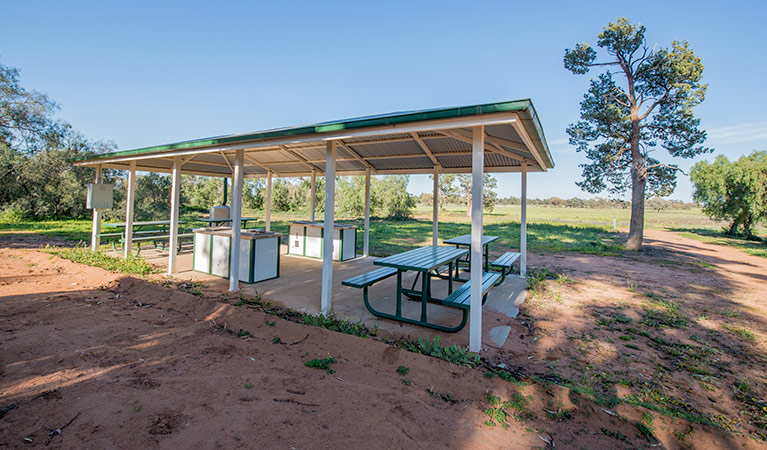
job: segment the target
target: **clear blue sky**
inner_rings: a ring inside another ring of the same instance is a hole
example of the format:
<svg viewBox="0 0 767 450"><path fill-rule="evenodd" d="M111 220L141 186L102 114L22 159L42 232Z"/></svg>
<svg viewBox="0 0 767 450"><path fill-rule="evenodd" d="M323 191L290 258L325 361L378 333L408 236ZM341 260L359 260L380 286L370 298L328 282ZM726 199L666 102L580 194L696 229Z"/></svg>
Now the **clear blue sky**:
<svg viewBox="0 0 767 450"><path fill-rule="evenodd" d="M731 158L767 147L767 121L764 84L767 2L564 2L560 4L541 2L322 2L4 2L0 9L0 63L21 69L22 85L48 94L62 106L59 115L91 139L111 140L125 149L203 137L404 110L533 98L557 166L548 174L530 174L530 197L588 197L576 185L584 157L567 144L565 127L578 119L580 102L590 75L576 77L562 68L563 49L583 41L594 44L601 27L623 15L646 26L649 45L667 46L672 39L687 39L705 64L704 81L710 84L706 102L696 110L709 134L708 145ZM519 175L498 175L500 196L519 195ZM409 190L415 193L431 190L427 176L412 176ZM692 187L684 175L673 197L689 201ZM684 159L679 165L688 169L692 163Z"/></svg>

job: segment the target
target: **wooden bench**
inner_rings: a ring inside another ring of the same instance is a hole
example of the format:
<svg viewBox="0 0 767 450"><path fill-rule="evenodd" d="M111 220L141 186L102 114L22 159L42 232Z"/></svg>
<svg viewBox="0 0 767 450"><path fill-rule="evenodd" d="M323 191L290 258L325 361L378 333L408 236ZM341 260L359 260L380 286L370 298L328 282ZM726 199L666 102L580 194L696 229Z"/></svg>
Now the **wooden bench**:
<svg viewBox="0 0 767 450"><path fill-rule="evenodd" d="M500 278L497 282L496 286L497 286L503 283L507 275L511 274L513 264L521 257L521 253L515 252L506 252L491 263L492 267L500 269Z"/></svg>

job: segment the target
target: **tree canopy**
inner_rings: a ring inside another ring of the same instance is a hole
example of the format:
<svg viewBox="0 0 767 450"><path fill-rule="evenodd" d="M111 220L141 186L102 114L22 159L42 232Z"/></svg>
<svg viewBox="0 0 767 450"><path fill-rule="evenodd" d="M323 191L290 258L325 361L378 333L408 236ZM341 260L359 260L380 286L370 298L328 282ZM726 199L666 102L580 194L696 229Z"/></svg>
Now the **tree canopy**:
<svg viewBox="0 0 767 450"><path fill-rule="evenodd" d="M77 157L110 150L114 144L90 141L76 131L66 122L54 119L53 115L59 106L44 94L24 89L19 82L19 70L0 65L0 212L3 217L22 218L60 218L81 217L87 214L85 206L86 191L84 185L93 180L93 169L74 167L68 161ZM114 175L114 171L106 171L105 177L107 181Z"/></svg>
<svg viewBox="0 0 767 450"><path fill-rule="evenodd" d="M727 157L720 155L711 163L704 161L698 162L691 171L690 176L694 186L694 199L703 206L703 211L711 217L729 221L728 234L736 234L739 230L748 237L752 236L752 227L759 221L767 218L767 151L759 151L740 158L736 161L730 162Z"/></svg>
<svg viewBox="0 0 767 450"><path fill-rule="evenodd" d="M679 169L677 165L663 161L653 153L660 147L672 157L690 158L713 150L703 146L707 133L699 128L700 120L694 116L693 109L705 99L707 85L702 83L703 64L686 42L674 40L668 48L649 47L646 42L644 25L631 23L625 18L609 23L597 37L597 45L608 55L604 61L597 61L597 51L585 42L565 51L564 67L575 74L585 74L597 66L604 71L592 79L582 102L580 120L566 129L572 143L592 161L583 165L583 180L576 184L589 193L598 193L606 190L615 195L632 189L632 215L627 248L641 250L644 224L644 202L647 197L669 195L675 188Z"/></svg>
<svg viewBox="0 0 767 450"><path fill-rule="evenodd" d="M467 205L466 216L471 215L471 192L472 174L440 174L438 181L439 207L443 208L446 203L454 203L461 202ZM489 174L484 174L483 185L483 210L486 212L492 212L497 201L497 194L495 190L497 187L497 179Z"/></svg>

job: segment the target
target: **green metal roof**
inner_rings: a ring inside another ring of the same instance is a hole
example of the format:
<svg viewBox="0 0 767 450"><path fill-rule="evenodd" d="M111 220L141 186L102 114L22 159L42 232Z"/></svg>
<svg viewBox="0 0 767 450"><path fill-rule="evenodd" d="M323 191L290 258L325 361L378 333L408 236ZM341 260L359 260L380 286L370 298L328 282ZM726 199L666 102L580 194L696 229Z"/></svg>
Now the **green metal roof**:
<svg viewBox="0 0 767 450"><path fill-rule="evenodd" d="M188 150L256 141L262 141L293 136L318 134L318 139L322 139L322 134L340 131L433 120L477 116L503 112L516 112L523 116L523 125L534 142L540 155L544 158L548 168L553 168L553 161L536 112L530 99L521 99L512 101L401 112L324 122L308 125L267 130L248 133L219 136L108 153L73 160L79 162L90 161L97 162L101 159L142 155L175 150Z"/></svg>

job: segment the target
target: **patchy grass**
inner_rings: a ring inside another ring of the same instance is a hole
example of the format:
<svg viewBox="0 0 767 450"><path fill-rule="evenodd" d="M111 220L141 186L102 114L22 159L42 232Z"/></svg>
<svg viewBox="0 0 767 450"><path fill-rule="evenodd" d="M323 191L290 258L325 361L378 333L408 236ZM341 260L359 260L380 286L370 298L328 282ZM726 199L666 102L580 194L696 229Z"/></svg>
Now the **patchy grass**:
<svg viewBox="0 0 767 450"><path fill-rule="evenodd" d="M426 391L430 394L435 398L442 401L453 404L458 402L457 398L451 394L446 392L439 392L431 387Z"/></svg>
<svg viewBox="0 0 767 450"><path fill-rule="evenodd" d="M92 221L87 219L76 219L74 220L47 220L43 221L23 220L10 220L6 221L0 220L0 237L4 234L41 235L62 238L75 241L90 241Z"/></svg>
<svg viewBox="0 0 767 450"><path fill-rule="evenodd" d="M301 322L307 325L316 326L330 330L361 337L368 336L370 333L365 324L360 321L348 319L339 319L333 314L326 315L319 313L315 315L313 314L304 313L301 318Z"/></svg>
<svg viewBox="0 0 767 450"><path fill-rule="evenodd" d="M575 281L566 274L555 272L547 268L543 267L541 268L530 268L527 273L526 280L530 298L535 299L551 298L560 303L561 303L561 296L559 292L553 289L548 283L550 281L563 285L568 285L575 284Z"/></svg>
<svg viewBox="0 0 767 450"><path fill-rule="evenodd" d="M708 243L733 247L743 251L748 254L763 257L767 257L767 240L756 238L749 239L745 237L736 236L732 236L718 230L698 229L683 229L672 229L672 231L681 231L684 237Z"/></svg>
<svg viewBox="0 0 767 450"><path fill-rule="evenodd" d="M484 409L484 413L489 419L483 423L488 426L500 426L504 428L508 428L510 419L524 422L533 419L534 415L528 410L528 400L519 392L514 392L509 400L502 400L500 397L494 396L488 393L486 397L489 406Z"/></svg>
<svg viewBox="0 0 767 450"><path fill-rule="evenodd" d="M102 268L113 272L117 272L130 275L145 275L159 272L156 268L145 261L142 257L135 255L131 255L126 259L110 256L100 252L92 252L89 248L81 246L75 247L53 247L47 246L43 251L75 262L88 265Z"/></svg>
<svg viewBox="0 0 767 450"><path fill-rule="evenodd" d="M305 366L321 370L326 370L328 374L332 374L336 372L331 368L331 364L338 362L335 358L329 355L327 358L321 359L313 359L304 363Z"/></svg>
<svg viewBox="0 0 767 450"><path fill-rule="evenodd" d="M750 328L728 323L722 324L722 328L726 330L739 339L743 341L755 341L755 336L753 332Z"/></svg>
<svg viewBox="0 0 767 450"><path fill-rule="evenodd" d="M636 424L637 428L641 435L649 441L653 440L654 437L655 427L653 424L654 420L654 416L650 413L644 412L641 417L641 421Z"/></svg>
<svg viewBox="0 0 767 450"><path fill-rule="evenodd" d="M679 304L671 300L666 299L654 293L646 293L647 298L644 302L643 309L644 310L642 324L652 327L658 327L663 326L673 328L679 328L687 326L687 320L679 311Z"/></svg>
<svg viewBox="0 0 767 450"><path fill-rule="evenodd" d="M417 342L403 342L402 345L406 350L438 358L455 364L473 367L480 363L480 358L479 354L470 351L468 348L460 347L454 344L448 347L444 347L440 345L440 337L436 337L432 340L419 338Z"/></svg>

